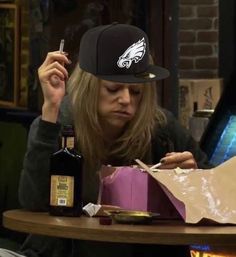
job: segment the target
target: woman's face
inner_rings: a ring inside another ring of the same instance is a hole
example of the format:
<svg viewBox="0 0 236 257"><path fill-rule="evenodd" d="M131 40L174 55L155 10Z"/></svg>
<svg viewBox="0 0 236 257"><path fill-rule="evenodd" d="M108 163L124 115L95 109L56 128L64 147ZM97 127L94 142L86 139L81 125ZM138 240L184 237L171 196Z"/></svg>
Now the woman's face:
<svg viewBox="0 0 236 257"><path fill-rule="evenodd" d="M138 108L142 96L142 92L143 84L125 84L113 82L102 80L101 82L99 102L98 103L98 107L99 117L101 118L102 126L103 128L108 129L120 130L131 120L132 120Z"/></svg>

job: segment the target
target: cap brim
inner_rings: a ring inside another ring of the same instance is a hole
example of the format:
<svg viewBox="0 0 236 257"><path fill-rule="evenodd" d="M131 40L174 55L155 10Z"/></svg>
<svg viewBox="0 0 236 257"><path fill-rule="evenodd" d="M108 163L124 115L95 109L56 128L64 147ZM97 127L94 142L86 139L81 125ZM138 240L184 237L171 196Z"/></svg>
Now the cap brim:
<svg viewBox="0 0 236 257"><path fill-rule="evenodd" d="M128 74L108 75L100 75L102 74L96 75L96 76L104 80L112 81L116 82L127 83L144 83L161 80L167 78L169 75L170 74L168 70L164 68L157 66L153 65L149 67L145 72L136 74Z"/></svg>

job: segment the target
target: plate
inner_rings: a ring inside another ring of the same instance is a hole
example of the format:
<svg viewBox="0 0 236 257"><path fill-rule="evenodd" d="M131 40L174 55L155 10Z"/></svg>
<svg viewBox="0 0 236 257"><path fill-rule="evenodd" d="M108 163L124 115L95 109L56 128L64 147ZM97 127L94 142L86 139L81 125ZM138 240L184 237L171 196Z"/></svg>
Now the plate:
<svg viewBox="0 0 236 257"><path fill-rule="evenodd" d="M129 224L147 224L151 223L154 218L159 216L159 214L158 213L154 213L141 211L135 211L117 210L106 210L107 215L111 217L114 221L118 223Z"/></svg>

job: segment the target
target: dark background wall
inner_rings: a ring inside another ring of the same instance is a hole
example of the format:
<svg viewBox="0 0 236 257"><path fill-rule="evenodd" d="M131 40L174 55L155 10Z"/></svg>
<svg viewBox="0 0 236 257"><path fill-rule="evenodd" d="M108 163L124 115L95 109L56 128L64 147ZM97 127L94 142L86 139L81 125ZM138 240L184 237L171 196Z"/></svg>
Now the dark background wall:
<svg viewBox="0 0 236 257"><path fill-rule="evenodd" d="M235 27L236 21L236 4L235 0L229 0L225 1L221 0L219 2L219 11L220 9L219 16L219 76L224 78L226 86L230 81L235 72L236 66L236 25Z"/></svg>
<svg viewBox="0 0 236 257"><path fill-rule="evenodd" d="M27 131L21 124L17 123L0 122L0 140L1 144L0 149L0 248L9 247L12 249L17 249L19 243L21 243L24 237L24 235L20 233L14 232L6 229L2 227L2 212L9 209L14 209L20 207L18 199L18 187L19 179L22 168L22 163L24 154L26 149L26 145Z"/></svg>

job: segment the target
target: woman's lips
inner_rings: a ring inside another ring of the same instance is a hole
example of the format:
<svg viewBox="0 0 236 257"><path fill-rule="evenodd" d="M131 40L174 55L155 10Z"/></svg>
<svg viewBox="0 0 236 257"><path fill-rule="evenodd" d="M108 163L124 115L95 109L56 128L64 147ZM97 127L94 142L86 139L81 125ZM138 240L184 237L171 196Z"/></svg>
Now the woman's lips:
<svg viewBox="0 0 236 257"><path fill-rule="evenodd" d="M124 117L124 118L128 118L132 117L131 113L123 111L115 111L113 112L115 116Z"/></svg>

